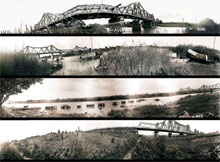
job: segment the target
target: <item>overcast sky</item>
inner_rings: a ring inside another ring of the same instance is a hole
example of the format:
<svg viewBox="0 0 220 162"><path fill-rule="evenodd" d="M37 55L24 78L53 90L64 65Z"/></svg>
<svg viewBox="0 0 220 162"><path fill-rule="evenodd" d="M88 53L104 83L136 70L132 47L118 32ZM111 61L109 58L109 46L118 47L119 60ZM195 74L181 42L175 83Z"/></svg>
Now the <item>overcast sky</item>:
<svg viewBox="0 0 220 162"><path fill-rule="evenodd" d="M210 48L213 48L214 41L214 37L183 37L185 36L179 37L153 37L147 36L145 37L92 37L93 47L96 48L102 48L106 46L129 45L151 45L155 44L159 46L176 46L180 44L186 44L201 45L206 46ZM90 37L0 37L0 51L12 51L16 50L19 51L28 45L30 46L37 47L42 47L44 46L53 45L61 49L71 49L75 47L76 45L82 47L86 47L91 48L91 41ZM220 50L220 37L216 37L215 44L215 49L216 49Z"/></svg>
<svg viewBox="0 0 220 162"><path fill-rule="evenodd" d="M136 0L83 0L1 0L0 5L0 19L1 21L0 26L0 30L9 30L14 31L15 27L20 28L22 23L24 28L27 23L28 26L32 26L39 22L43 14L47 12L54 13L61 13L78 5L91 4L99 4L103 3L115 6L120 3L125 6L131 3L136 2ZM215 22L220 22L219 11L219 0L138 0L148 13L154 14L155 17L163 20L164 21L175 21L182 22L183 20L189 22L198 22L207 17L212 18ZM108 22L107 20L102 20L98 22L104 23ZM97 23L97 20L93 21Z"/></svg>
<svg viewBox="0 0 220 162"><path fill-rule="evenodd" d="M0 121L1 132L0 143L11 140L16 139L18 140L23 139L27 137L46 134L52 132L57 132L59 128L62 131L74 131L78 129L79 126L81 130L86 130L104 127L128 126L136 126L141 122L148 122L153 123L162 122L162 120L143 120L139 121L135 120L115 120L117 121L109 120L77 120L68 120L70 121L64 120L30 120L10 120L6 121ZM220 131L219 125L220 121L208 120L182 120L177 122L180 122L178 123L185 124L183 125L189 124L192 130L196 129L201 131L205 133ZM152 132L148 132L148 134L152 134Z"/></svg>
<svg viewBox="0 0 220 162"><path fill-rule="evenodd" d="M176 79L149 79L151 78L143 79L136 79L130 78L126 79L100 78L86 78L82 79L78 78L74 79L75 78L64 78L66 79L60 78L49 78L44 79L42 84L38 83L31 86L28 90L24 90L23 93L11 96L9 99L11 101L23 101L31 99L46 99L69 98L87 97L104 96L115 95L138 94L148 93L165 92L173 92L177 91L181 88L185 88L189 87L194 88L200 88L203 84L210 85L220 83L220 79Z"/></svg>

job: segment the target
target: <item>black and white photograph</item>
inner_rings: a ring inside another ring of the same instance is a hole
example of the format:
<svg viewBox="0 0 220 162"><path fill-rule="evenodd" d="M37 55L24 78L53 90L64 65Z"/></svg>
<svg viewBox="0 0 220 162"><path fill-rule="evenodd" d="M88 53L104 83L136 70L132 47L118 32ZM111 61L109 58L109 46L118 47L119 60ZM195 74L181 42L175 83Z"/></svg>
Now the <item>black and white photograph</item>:
<svg viewBox="0 0 220 162"><path fill-rule="evenodd" d="M219 127L220 121L218 120L146 120L139 121L137 120L119 120L115 121L109 120L91 120L93 121L85 120L64 120L60 121L50 120L42 120L40 121L0 121L1 129L2 130L1 135L0 148L1 146L0 157L3 160L219 160L220 156L220 131Z"/></svg>
<svg viewBox="0 0 220 162"><path fill-rule="evenodd" d="M13 34L31 34L35 35L40 34L81 34L79 35L112 34L118 35L127 34L179 34L192 35L209 34L220 35L219 1L220 0L186 0L182 1L172 0L119 0L117 1L111 0L44 0L1 0L0 11L0 18L1 22L0 27L0 32L2 35Z"/></svg>
<svg viewBox="0 0 220 162"><path fill-rule="evenodd" d="M0 161L83 161L138 161L220 161L220 33L219 0L83 0L1 0L0 5L0 132Z"/></svg>
<svg viewBox="0 0 220 162"><path fill-rule="evenodd" d="M38 78L1 78L1 118L59 118L139 118L212 118L219 118L220 106L220 79L199 79L181 78L177 79L173 78L168 79L160 78L148 78L144 79L140 78L81 78L46 78L42 79Z"/></svg>
<svg viewBox="0 0 220 162"><path fill-rule="evenodd" d="M158 37L149 36L141 37L113 37L107 36L81 37L74 36L70 37L0 37L0 55L1 59L0 64L0 72L2 76L33 76L33 75L37 76L41 75L46 76L120 76L220 76L220 38L211 36L199 37L174 37L176 36Z"/></svg>

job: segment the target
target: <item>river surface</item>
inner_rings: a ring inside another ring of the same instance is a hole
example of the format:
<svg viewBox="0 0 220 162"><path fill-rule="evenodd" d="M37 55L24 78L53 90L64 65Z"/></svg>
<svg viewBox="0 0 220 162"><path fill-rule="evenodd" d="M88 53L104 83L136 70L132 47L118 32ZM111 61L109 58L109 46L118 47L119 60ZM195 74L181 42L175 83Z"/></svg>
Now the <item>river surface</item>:
<svg viewBox="0 0 220 162"><path fill-rule="evenodd" d="M99 59L94 60L90 60L82 61L80 60L80 56L72 56L68 57L63 57L63 68L52 75L91 75L91 74L95 75L97 73L94 70L94 68L98 66L99 62Z"/></svg>
<svg viewBox="0 0 220 162"><path fill-rule="evenodd" d="M122 27L121 30L122 34L181 34L185 33L187 28L185 27L158 27L160 26L157 27L153 29L149 29L145 30L142 28L143 29L139 32L132 32L132 27ZM108 27L107 29L108 33L110 30Z"/></svg>
<svg viewBox="0 0 220 162"><path fill-rule="evenodd" d="M131 99L117 100L97 101L76 102L65 102L45 103L5 103L4 105L5 107L14 108L22 108L25 106L31 108L41 108L42 113L43 112L47 112L49 110L45 110L46 105L47 106L57 106L57 110L54 110L58 113L75 114L73 113L80 114L88 114L92 116L105 116L107 115L109 111L114 110L132 109L139 106L148 105L167 105L172 103L178 100L183 97L190 95L188 94L186 95L181 95L162 97L143 98ZM61 109L62 104L63 105L67 105L71 106L70 110L65 110ZM189 94L192 95L197 95L195 94Z"/></svg>

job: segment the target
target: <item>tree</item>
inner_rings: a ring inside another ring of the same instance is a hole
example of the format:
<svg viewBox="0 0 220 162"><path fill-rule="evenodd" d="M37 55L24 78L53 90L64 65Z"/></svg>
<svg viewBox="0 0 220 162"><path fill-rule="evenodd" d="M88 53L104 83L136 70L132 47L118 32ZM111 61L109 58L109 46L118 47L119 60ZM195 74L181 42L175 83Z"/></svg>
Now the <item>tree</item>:
<svg viewBox="0 0 220 162"><path fill-rule="evenodd" d="M22 90L26 90L27 89L33 84L37 83L37 82L41 83L42 79L40 78L0 78L0 108L2 108L2 104L12 95L19 94L17 93L22 93Z"/></svg>

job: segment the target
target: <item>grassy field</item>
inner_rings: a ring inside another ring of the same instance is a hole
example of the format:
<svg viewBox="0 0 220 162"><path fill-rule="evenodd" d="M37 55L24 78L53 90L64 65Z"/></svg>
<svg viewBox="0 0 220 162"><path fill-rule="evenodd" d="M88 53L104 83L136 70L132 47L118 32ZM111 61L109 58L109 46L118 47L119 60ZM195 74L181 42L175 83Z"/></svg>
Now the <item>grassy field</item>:
<svg viewBox="0 0 220 162"><path fill-rule="evenodd" d="M220 135L219 134L214 136L210 135L204 135L180 137L175 137L169 138L166 136L160 136L157 138L146 136L142 136L137 145L132 155L132 159L137 160L218 160L220 156L220 150L217 149L217 147L220 143L219 144L220 139Z"/></svg>
<svg viewBox="0 0 220 162"><path fill-rule="evenodd" d="M48 134L40 136L35 136L24 139L23 140L8 142L1 145L0 158L6 160L20 160L24 159L29 160L83 160L116 160L123 159L128 153L131 154L131 159L136 160L212 160L218 160L220 151L217 147L219 144L220 134L206 134L190 136L172 136L170 139L166 136L160 136L156 137L150 136L140 136L136 134L127 132L119 133L115 132L99 132L95 133L89 132L69 132L63 131L59 133L52 132Z"/></svg>
<svg viewBox="0 0 220 162"><path fill-rule="evenodd" d="M220 104L220 94L218 93L214 93L212 94L208 93L206 94L199 94L194 96L190 96L190 95L186 97L180 99L177 103L178 107L177 108L177 116L181 115L185 111L189 113L189 115L194 115L202 113L204 113L208 112L214 114L216 117L219 116L220 107L219 102Z"/></svg>
<svg viewBox="0 0 220 162"><path fill-rule="evenodd" d="M165 48L154 46L153 47L149 46L143 46L139 46L131 47L119 47L116 49L111 51L106 55L103 56L100 61L100 65L96 69L97 73L101 75L132 75L165 76L172 76L179 75L183 76L206 75L220 75L220 69L219 71L220 65L219 61L220 59L220 51L212 49L202 46L184 45L180 45L176 47L171 47ZM214 64L210 64L210 65L193 62L181 62L182 59L186 59L186 56L188 49L192 49L200 53L206 54L208 55L208 59L217 62ZM172 59L170 55L172 53L177 53L177 57L176 61Z"/></svg>
<svg viewBox="0 0 220 162"><path fill-rule="evenodd" d="M129 110L112 110L108 113L108 117L113 118L159 118L164 117L166 118L179 117L185 113L185 112L189 113L189 117L188 115L187 118L194 116L203 114L203 118L208 118L208 116L204 116L205 114L210 113L213 115L212 118L219 118L220 107L219 102L220 104L220 94L218 93L203 93L205 94L190 95L180 99L180 100L169 105L146 105L134 108L135 109Z"/></svg>
<svg viewBox="0 0 220 162"><path fill-rule="evenodd" d="M137 140L137 135L131 133L121 137L107 134L105 133L99 134L101 133L96 133L82 132L76 133L70 132L68 133L53 133L41 136L30 137L23 140L11 142L10 145L8 143L9 151L12 147L16 155L17 154L21 154L23 159L26 158L34 160L64 160L85 159L121 159L127 152L127 150L135 145ZM1 152L1 155L5 153ZM5 157L1 159L7 159Z"/></svg>
<svg viewBox="0 0 220 162"><path fill-rule="evenodd" d="M172 117L176 117L176 112L175 108L167 106L161 105L145 105L132 109L134 110L112 110L108 113L108 117L115 118L158 118L165 117L167 118Z"/></svg>
<svg viewBox="0 0 220 162"><path fill-rule="evenodd" d="M34 56L29 56L22 54L18 54L18 52L14 52L10 53L0 52L0 75L6 75L4 76L11 75L50 75L51 71L51 65L48 63L44 63L40 61Z"/></svg>
<svg viewBox="0 0 220 162"><path fill-rule="evenodd" d="M110 53L102 58L100 67L96 68L99 74L108 75L156 75L161 76L166 75L164 76L171 75L192 75L192 74L191 70L187 64L181 64L173 63L170 58L169 54L172 53L170 50L163 48L156 47L141 46L137 46L133 47L121 47L113 51L109 52Z"/></svg>

